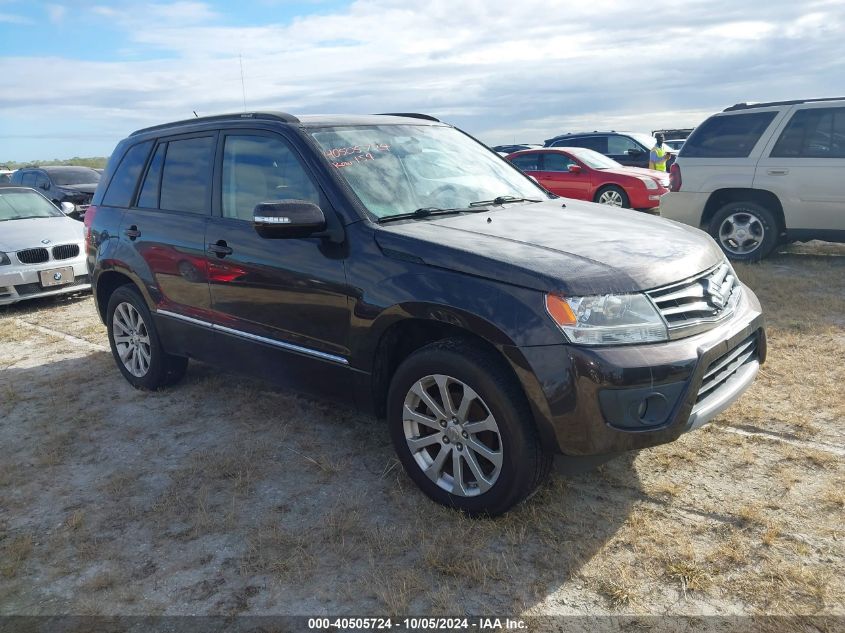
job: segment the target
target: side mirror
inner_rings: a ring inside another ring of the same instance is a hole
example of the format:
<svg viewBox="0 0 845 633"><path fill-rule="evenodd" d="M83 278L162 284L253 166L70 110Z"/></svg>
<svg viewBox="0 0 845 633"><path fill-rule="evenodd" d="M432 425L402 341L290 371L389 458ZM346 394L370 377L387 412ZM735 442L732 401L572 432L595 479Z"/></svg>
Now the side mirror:
<svg viewBox="0 0 845 633"><path fill-rule="evenodd" d="M630 156L640 156L644 154L644 151L639 149L633 148L626 150L625 153Z"/></svg>
<svg viewBox="0 0 845 633"><path fill-rule="evenodd" d="M60 204L60 209L65 215L69 215L77 209L73 203L66 201L62 201Z"/></svg>
<svg viewBox="0 0 845 633"><path fill-rule="evenodd" d="M261 237L271 239L293 238L308 237L326 229L326 221L324 213L318 205L304 200L282 200L259 203L254 209L254 226L256 231Z"/></svg>
<svg viewBox="0 0 845 633"><path fill-rule="evenodd" d="M37 186L43 190L49 190L50 186L49 183L45 182L43 182Z"/></svg>
<svg viewBox="0 0 845 633"><path fill-rule="evenodd" d="M568 172L575 174L579 174L583 171L582 170L581 166L576 164L570 164L568 168Z"/></svg>

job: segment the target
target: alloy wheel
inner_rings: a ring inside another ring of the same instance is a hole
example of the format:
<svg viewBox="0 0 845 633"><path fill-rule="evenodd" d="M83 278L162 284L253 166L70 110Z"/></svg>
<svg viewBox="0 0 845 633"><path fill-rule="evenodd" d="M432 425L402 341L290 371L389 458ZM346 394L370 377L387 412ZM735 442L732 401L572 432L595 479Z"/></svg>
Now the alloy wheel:
<svg viewBox="0 0 845 633"><path fill-rule="evenodd" d="M151 361L151 349L149 333L141 315L133 305L127 302L122 302L116 306L112 321L112 332L115 346L119 357L125 368L134 376L140 378L146 375L149 370Z"/></svg>
<svg viewBox="0 0 845 633"><path fill-rule="evenodd" d="M616 207L623 207L623 199L621 193L614 189L610 189L601 193L598 200L599 203Z"/></svg>
<svg viewBox="0 0 845 633"><path fill-rule="evenodd" d="M426 476L442 489L456 496L471 497L485 493L495 484L501 473L503 461L502 439L496 419L481 397L467 384L451 376L436 374L422 377L408 390L403 407L403 429L408 448L416 463Z"/></svg>
<svg viewBox="0 0 845 633"><path fill-rule="evenodd" d="M746 255L756 250L763 241L765 234L765 229L759 218L751 213L740 210L730 215L723 220L719 228L718 236L721 244L725 250L735 255Z"/></svg>

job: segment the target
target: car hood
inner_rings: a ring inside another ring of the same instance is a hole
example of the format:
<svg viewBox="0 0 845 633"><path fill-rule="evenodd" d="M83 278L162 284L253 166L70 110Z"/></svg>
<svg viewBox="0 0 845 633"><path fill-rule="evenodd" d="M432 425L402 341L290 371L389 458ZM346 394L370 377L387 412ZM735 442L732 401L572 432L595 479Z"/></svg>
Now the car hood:
<svg viewBox="0 0 845 633"><path fill-rule="evenodd" d="M84 227L81 222L65 217L52 217L48 218L38 218L11 220L0 222L0 252L13 252L24 249L44 246L49 247L54 245L81 242L84 236ZM43 244L41 240L49 240L49 244Z"/></svg>
<svg viewBox="0 0 845 633"><path fill-rule="evenodd" d="M668 185L669 175L667 172L660 172L655 170L635 167L625 167L621 169L607 170L604 171L613 171L611 172L632 176L647 176L658 180L664 182Z"/></svg>
<svg viewBox="0 0 845 633"><path fill-rule="evenodd" d="M380 226L376 234L377 243L387 255L423 260L426 264L539 290L574 295L634 292L655 288L690 277L724 260L721 250L707 234L689 226L630 210L616 210L603 205L568 200L563 208L560 201L511 205L486 212L417 220Z"/></svg>

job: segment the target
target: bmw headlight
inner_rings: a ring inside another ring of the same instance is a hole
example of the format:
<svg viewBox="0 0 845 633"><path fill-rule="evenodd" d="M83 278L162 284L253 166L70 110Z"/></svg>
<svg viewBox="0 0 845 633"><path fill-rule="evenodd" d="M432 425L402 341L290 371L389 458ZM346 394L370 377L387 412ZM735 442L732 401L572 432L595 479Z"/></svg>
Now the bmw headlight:
<svg viewBox="0 0 845 633"><path fill-rule="evenodd" d="M9 256L5 253L4 252L0 252L0 265L10 265L11 263Z"/></svg>
<svg viewBox="0 0 845 633"><path fill-rule="evenodd" d="M650 300L642 294L614 294L580 297L564 297L548 293L545 300L547 312L572 343L584 345L606 345L668 341L668 332L665 324L657 310Z"/></svg>
<svg viewBox="0 0 845 633"><path fill-rule="evenodd" d="M656 190L658 187L657 181L651 178L643 176L644 177L638 177L644 184L647 189L652 190Z"/></svg>

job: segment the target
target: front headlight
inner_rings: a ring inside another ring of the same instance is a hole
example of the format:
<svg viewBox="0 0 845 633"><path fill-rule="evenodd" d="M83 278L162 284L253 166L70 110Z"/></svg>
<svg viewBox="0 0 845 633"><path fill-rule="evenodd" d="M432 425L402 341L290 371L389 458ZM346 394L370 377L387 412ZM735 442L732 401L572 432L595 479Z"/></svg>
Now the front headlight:
<svg viewBox="0 0 845 633"><path fill-rule="evenodd" d="M657 310L648 298L641 294L604 295L581 297L564 297L547 293L545 301L547 312L572 343L584 345L606 345L668 341L668 334L666 326Z"/></svg>
<svg viewBox="0 0 845 633"><path fill-rule="evenodd" d="M645 185L646 189L653 190L657 190L658 186L657 182L653 179L648 177L638 177Z"/></svg>
<svg viewBox="0 0 845 633"><path fill-rule="evenodd" d="M10 265L11 263L9 256L5 253L4 252L0 252L0 265Z"/></svg>

